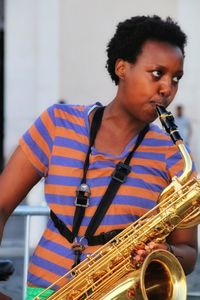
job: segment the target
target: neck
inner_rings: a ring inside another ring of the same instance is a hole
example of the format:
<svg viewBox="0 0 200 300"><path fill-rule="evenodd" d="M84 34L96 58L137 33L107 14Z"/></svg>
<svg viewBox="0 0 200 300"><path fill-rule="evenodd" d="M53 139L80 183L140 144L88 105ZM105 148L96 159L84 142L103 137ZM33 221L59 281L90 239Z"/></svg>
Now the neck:
<svg viewBox="0 0 200 300"><path fill-rule="evenodd" d="M121 101L120 101L116 98L106 106L104 113L104 121L106 121L113 125L111 126L116 126L118 130L119 130L126 133L131 132L132 136L137 135L146 125L146 124L135 119L127 109L126 110L122 104L121 106Z"/></svg>

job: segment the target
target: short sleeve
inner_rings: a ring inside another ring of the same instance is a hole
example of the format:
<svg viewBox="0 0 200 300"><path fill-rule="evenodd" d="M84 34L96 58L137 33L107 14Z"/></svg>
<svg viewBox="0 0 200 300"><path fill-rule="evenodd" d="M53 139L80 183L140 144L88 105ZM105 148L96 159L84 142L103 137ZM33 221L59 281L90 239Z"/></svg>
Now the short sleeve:
<svg viewBox="0 0 200 300"><path fill-rule="evenodd" d="M19 143L23 151L33 166L42 178L47 173L52 150L55 132L55 123L54 110L54 106L51 106L41 114L27 131L23 135L20 139Z"/></svg>

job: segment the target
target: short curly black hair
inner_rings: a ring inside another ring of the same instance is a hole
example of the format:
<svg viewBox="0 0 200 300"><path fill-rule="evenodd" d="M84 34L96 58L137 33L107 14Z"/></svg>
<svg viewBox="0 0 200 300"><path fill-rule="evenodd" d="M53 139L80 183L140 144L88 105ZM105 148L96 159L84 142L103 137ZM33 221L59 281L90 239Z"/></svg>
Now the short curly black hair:
<svg viewBox="0 0 200 300"><path fill-rule="evenodd" d="M166 18L166 20L162 20L158 15L154 15L152 16L136 16L119 23L117 26L117 29L114 35L107 45L107 58L108 56L106 67L107 68L112 80L113 80L117 86L119 82L119 77L115 74L115 66L116 60L120 58L126 61L131 63L135 63L138 56L141 52L143 44L148 40L164 41L179 47L184 55L184 48L187 42L187 38L185 34L181 29L179 25L169 17Z"/></svg>

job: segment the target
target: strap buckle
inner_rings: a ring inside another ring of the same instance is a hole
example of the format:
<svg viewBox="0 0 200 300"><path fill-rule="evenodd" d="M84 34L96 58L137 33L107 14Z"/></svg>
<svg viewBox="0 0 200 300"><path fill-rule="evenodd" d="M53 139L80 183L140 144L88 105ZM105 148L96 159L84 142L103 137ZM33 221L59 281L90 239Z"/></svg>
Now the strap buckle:
<svg viewBox="0 0 200 300"><path fill-rule="evenodd" d="M73 243L72 248L72 249L74 253L74 264L72 265L72 269L78 265L81 261L81 257L82 253L85 249L85 246L83 244L77 242Z"/></svg>
<svg viewBox="0 0 200 300"><path fill-rule="evenodd" d="M91 194L90 188L86 183L82 183L78 188L76 192L75 206L84 207L88 207L89 203L89 198Z"/></svg>
<svg viewBox="0 0 200 300"><path fill-rule="evenodd" d="M112 175L112 179L114 179L121 183L124 183L126 180L128 175L131 171L131 167L129 165L122 163L124 162L119 162L116 166L116 167Z"/></svg>

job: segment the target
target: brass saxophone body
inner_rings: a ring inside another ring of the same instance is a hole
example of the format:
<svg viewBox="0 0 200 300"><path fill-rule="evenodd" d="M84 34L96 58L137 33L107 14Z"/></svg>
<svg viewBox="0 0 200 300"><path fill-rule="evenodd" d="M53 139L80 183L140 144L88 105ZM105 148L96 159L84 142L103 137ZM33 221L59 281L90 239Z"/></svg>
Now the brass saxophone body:
<svg viewBox="0 0 200 300"><path fill-rule="evenodd" d="M185 164L184 172L179 178L175 177L170 184L161 194L157 205L138 220L132 224L86 259L58 280L65 278L70 279L68 283L51 295L48 299L71 300L96 299L105 300L123 300L127 299L132 300L182 300L186 299L187 291L186 282L184 272L179 262L174 255L164 250L158 250L149 254L142 265L133 265L131 257L134 251L144 245L151 241L162 242L176 227L188 227L193 226L199 223L200 191L200 180L193 178L189 180L192 170L192 161L181 139L176 126L173 121L173 116L162 107L157 107L157 111L161 121L166 130L171 136L173 140L177 145L183 157ZM39 300L44 291L34 299ZM45 290L51 289L58 281Z"/></svg>

